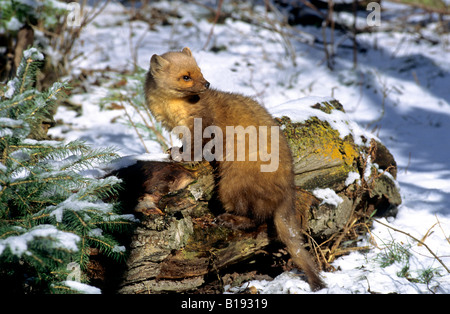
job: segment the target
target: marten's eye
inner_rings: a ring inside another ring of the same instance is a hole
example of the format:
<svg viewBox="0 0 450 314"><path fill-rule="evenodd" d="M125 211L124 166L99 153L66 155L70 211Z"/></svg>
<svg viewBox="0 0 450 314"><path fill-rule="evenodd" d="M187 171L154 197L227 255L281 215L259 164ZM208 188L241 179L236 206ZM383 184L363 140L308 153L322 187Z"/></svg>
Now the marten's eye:
<svg viewBox="0 0 450 314"><path fill-rule="evenodd" d="M183 78L183 80L187 82L191 80L191 77L187 75L184 75Z"/></svg>

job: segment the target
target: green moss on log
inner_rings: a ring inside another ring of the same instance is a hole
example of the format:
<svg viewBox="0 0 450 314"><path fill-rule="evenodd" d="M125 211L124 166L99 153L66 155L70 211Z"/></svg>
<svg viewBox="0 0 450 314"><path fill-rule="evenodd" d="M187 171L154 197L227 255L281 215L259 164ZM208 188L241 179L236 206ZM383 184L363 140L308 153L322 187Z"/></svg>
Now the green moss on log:
<svg viewBox="0 0 450 314"><path fill-rule="evenodd" d="M293 153L294 161L294 169L296 176L296 185L302 188L307 189L334 187L346 179L350 171L356 171L356 161L359 156L358 147L354 144L352 136L346 136L343 140L340 136L339 132L331 127L327 121L321 121L316 117L312 117L306 121L301 123L294 123L287 117L282 117L279 121ZM328 106L323 108L329 110Z"/></svg>

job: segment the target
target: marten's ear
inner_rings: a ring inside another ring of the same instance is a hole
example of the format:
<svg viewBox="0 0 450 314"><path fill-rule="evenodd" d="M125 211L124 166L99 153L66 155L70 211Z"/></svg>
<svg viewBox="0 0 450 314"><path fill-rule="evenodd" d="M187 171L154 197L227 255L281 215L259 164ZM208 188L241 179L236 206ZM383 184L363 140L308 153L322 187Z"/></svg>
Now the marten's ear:
<svg viewBox="0 0 450 314"><path fill-rule="evenodd" d="M184 48L183 48L182 52L191 57L192 56L192 52L191 52L190 48L186 47Z"/></svg>
<svg viewBox="0 0 450 314"><path fill-rule="evenodd" d="M153 73L162 69L166 66L169 65L169 61L158 55L154 54L151 58L150 63L150 69L152 73Z"/></svg>

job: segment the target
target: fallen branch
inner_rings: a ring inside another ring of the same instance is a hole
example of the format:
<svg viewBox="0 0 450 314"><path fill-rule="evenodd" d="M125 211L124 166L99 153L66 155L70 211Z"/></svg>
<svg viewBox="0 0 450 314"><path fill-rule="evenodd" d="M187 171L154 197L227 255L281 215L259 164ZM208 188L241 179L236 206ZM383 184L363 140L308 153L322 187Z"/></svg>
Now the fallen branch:
<svg viewBox="0 0 450 314"><path fill-rule="evenodd" d="M195 164L169 161L142 161L112 173L123 180L123 189L118 197L125 212L137 213L140 222L130 239L130 255L119 276L116 270L105 271L118 280L114 286L104 282L105 289L122 293L160 293L175 292L222 293L225 285L237 283L243 278L247 281L277 274L290 268L289 256L276 238L270 222L249 230L234 230L220 224L216 218L224 211L216 194L217 180L214 169L207 161ZM296 213L305 233L310 249L319 267L326 271L334 269L330 263L338 256L365 249L357 246L359 236L370 230L370 219L376 208L378 216L401 203L400 195L388 172L395 178L396 163L389 151L380 143L371 142L371 148L357 146L350 137L344 140L339 135L330 125L316 117L302 123L292 122L286 115L275 120L280 124L293 152L296 190ZM344 111L337 101L311 104L311 109L317 110L318 116L334 110ZM325 202L313 193L316 189L323 190L329 189L343 201L336 205ZM382 174L375 170L371 172L366 185L362 184L369 165L369 155L371 162L380 166L376 169L391 169ZM350 172L358 174L359 179L352 183L347 182Z"/></svg>

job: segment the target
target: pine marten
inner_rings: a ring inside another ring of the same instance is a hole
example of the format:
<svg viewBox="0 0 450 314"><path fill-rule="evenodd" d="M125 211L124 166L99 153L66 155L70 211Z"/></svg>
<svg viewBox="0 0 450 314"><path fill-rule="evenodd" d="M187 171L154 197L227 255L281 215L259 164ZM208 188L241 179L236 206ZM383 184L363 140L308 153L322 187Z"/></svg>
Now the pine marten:
<svg viewBox="0 0 450 314"><path fill-rule="evenodd" d="M239 94L220 91L210 88L210 83L206 81L192 54L190 49L186 47L180 52L168 52L162 55L152 55L150 63L150 69L146 75L145 94L147 105L157 121L170 131L179 126L185 126L192 134L196 131L203 133L206 128L213 126L226 133L227 128L242 126L245 133L240 140L232 134L232 142L223 140L223 147L215 146L216 167L218 174L218 197L226 211L217 218L224 224L243 229L251 228L272 220L280 239L286 246L295 264L306 273L310 287L314 291L324 288L325 286L308 251L304 247L304 241L300 224L295 208L295 190L292 155L286 139L278 130L278 124L266 110L253 99ZM245 139L245 161L239 158L238 146ZM193 135L190 143L183 140L183 148L190 146L187 157L194 153ZM256 149L251 150L250 139L255 137L252 133L256 132L256 137L259 141ZM270 161L266 158L268 153L277 153L277 162ZM194 124L201 120L201 129ZM262 169L272 163L272 169Z"/></svg>

